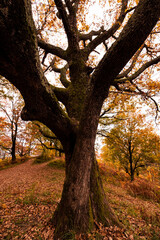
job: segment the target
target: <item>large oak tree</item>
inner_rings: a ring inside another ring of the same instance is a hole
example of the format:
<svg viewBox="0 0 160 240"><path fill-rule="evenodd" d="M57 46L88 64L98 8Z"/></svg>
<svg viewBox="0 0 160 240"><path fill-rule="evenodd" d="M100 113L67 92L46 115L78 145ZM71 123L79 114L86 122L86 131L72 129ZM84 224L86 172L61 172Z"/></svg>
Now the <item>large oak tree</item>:
<svg viewBox="0 0 160 240"><path fill-rule="evenodd" d="M108 29L101 27L98 31L94 31L83 33L79 31L77 21L78 14L85 1L75 0L62 0L48 1L49 5L52 1L54 6L52 11L55 19L58 17L62 23L65 31L68 44L66 50L43 41L37 31L32 17L31 4L30 0L0 0L0 74L6 78L19 89L24 99L25 103L22 113L23 120L38 120L52 130L61 142L66 156L66 176L61 200L53 217L53 223L55 226L55 240L65 232L71 230L78 232L85 232L93 228L95 222L100 222L106 225L119 224L117 219L107 203L99 174L94 152L94 145L97 127L102 106L104 101L107 97L111 84L119 89L121 84L134 79L148 67L159 62L160 57L155 57L145 64L128 79L128 74L132 68L137 58L136 52L140 52L140 48L158 21L160 14L160 0L140 0L137 5L131 9L127 7L129 0L122 0L120 13L114 24ZM63 88L59 88L52 85L48 82L44 74L40 61L38 46L45 50L46 55L50 53L66 61L65 66L60 69L55 68L53 60L51 68L60 73L60 78ZM114 38L114 42L108 50L106 47L106 52L101 60L94 70L88 67L88 58L98 45L102 43L106 46L105 41L110 38ZM135 55L129 68L126 68L124 72L120 72L134 55ZM127 23L122 25L127 16L128 20ZM66 76L69 68L69 81ZM120 34L114 34L120 29Z"/></svg>

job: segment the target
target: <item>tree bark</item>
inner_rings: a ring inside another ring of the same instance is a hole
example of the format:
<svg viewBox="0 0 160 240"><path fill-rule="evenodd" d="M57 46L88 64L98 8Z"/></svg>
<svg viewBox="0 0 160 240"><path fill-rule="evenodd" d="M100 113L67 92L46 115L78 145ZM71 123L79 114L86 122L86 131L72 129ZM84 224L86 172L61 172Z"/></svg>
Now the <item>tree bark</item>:
<svg viewBox="0 0 160 240"><path fill-rule="evenodd" d="M101 223L105 226L111 226L116 225L121 227L122 226L115 215L110 207L105 194L102 183L101 177L99 171L98 165L95 157L94 150L90 154L89 158L91 158L91 164L89 164L90 160L85 159L84 163L88 162L88 164L83 164L80 166L81 170L76 165L72 164L68 166L68 170L65 181L61 200L52 218L52 222L55 227L55 233L54 240L63 238L70 231L74 231L76 233L86 233L94 229L97 224ZM81 157L76 158L77 163L81 161ZM80 148L76 155L81 155Z"/></svg>
<svg viewBox="0 0 160 240"><path fill-rule="evenodd" d="M134 174L135 172L133 166L133 157L132 146L131 148L132 144L132 142L130 139L128 144L130 145L128 145L129 157L129 163L130 167L129 165L130 171L131 182L134 181Z"/></svg>
<svg viewBox="0 0 160 240"><path fill-rule="evenodd" d="M121 227L122 225L119 221L118 219L109 205L106 195L104 191L102 181L99 170L98 164L95 157L95 153L94 155L93 162L91 173L90 192L90 196L92 209L93 213L94 221L96 221L98 224L99 222L107 226L109 226L116 225Z"/></svg>
<svg viewBox="0 0 160 240"><path fill-rule="evenodd" d="M16 156L15 152L16 148L16 140L13 136L12 143L11 153L12 159L12 163L13 165L16 161Z"/></svg>
<svg viewBox="0 0 160 240"><path fill-rule="evenodd" d="M85 233L94 228L96 222L100 223L100 222L107 226L114 225L120 226L118 220L112 211L106 199L101 180L99 172L97 163L95 158L95 154L94 147L96 134L100 111L103 100L102 98L97 99L94 95L91 102L89 97L93 92L91 87L88 91L86 102L83 110L81 122L73 150L73 154L69 154L72 156L70 160L66 162L66 177L63 190L62 197L61 201L55 213L53 218L53 222L55 226L55 239L58 239L58 237L70 230L73 230L77 233ZM90 129L90 125L92 125L92 129ZM109 90L109 84L108 87Z"/></svg>
<svg viewBox="0 0 160 240"><path fill-rule="evenodd" d="M11 125L11 133L12 145L11 149L12 163L13 165L16 161L16 144L17 134L18 126L17 122L12 122Z"/></svg>

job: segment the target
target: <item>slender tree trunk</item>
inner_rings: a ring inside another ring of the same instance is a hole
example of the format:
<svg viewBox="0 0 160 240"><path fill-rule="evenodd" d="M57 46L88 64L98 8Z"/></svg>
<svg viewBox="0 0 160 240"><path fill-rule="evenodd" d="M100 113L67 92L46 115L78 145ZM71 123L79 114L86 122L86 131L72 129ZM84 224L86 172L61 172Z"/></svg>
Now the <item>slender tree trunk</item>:
<svg viewBox="0 0 160 240"><path fill-rule="evenodd" d="M133 161L132 156L133 158L132 154L131 143L131 141L129 141L129 159L130 169L130 173L131 181L135 180L134 179L134 172L133 165Z"/></svg>
<svg viewBox="0 0 160 240"><path fill-rule="evenodd" d="M62 155L61 151L59 151L59 157L63 156Z"/></svg>
<svg viewBox="0 0 160 240"><path fill-rule="evenodd" d="M13 165L16 161L16 156L15 152L16 146L16 140L14 136L12 139L12 146L11 153L12 159L12 163Z"/></svg>
<svg viewBox="0 0 160 240"><path fill-rule="evenodd" d="M134 181L134 174L132 172L131 177L131 182Z"/></svg>
<svg viewBox="0 0 160 240"><path fill-rule="evenodd" d="M11 126L11 132L12 146L11 151L12 161L13 165L16 161L16 141L17 137L18 125L18 117L16 122L12 122L14 121L12 119Z"/></svg>

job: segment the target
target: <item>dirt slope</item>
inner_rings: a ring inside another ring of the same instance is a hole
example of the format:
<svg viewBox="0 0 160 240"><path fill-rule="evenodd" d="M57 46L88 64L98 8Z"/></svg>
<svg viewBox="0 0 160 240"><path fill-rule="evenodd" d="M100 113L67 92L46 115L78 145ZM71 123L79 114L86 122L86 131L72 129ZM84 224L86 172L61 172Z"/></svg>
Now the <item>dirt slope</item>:
<svg viewBox="0 0 160 240"><path fill-rule="evenodd" d="M31 159L26 162L22 164L0 171L0 239L52 239L53 231L48 225L48 222L51 217L55 209L60 198L64 177L64 170L52 169L47 166L47 163L37 164L32 164L34 159Z"/></svg>

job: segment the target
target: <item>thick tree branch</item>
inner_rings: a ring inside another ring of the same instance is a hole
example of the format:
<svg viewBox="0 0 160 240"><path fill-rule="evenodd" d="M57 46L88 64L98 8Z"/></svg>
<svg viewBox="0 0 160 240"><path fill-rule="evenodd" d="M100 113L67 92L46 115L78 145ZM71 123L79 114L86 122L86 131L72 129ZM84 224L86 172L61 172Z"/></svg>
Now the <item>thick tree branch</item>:
<svg viewBox="0 0 160 240"><path fill-rule="evenodd" d="M135 79L136 78L148 68L151 66L160 62L160 56L158 56L158 57L151 60L142 65L143 66L139 69L133 74L127 78L130 82L131 81Z"/></svg>
<svg viewBox="0 0 160 240"><path fill-rule="evenodd" d="M12 0L10 1L4 1L0 6L0 29L1 34L0 43L0 74L2 75L18 88L24 98L25 106L22 112L22 116L24 120L37 120L45 124L51 129L68 149L68 140L72 134L75 134L73 125L67 115L60 106L49 84L44 75L40 65L37 41L36 31L32 17L30 0ZM25 75L25 81L23 80Z"/></svg>
<svg viewBox="0 0 160 240"><path fill-rule="evenodd" d="M40 133L45 137L49 139L55 140L56 139L58 138L50 131L50 132L49 134L47 130L46 132L42 126L43 125L35 121L33 122L35 126L36 125L39 129ZM47 129L48 131L48 128Z"/></svg>
<svg viewBox="0 0 160 240"><path fill-rule="evenodd" d="M11 153L11 148L4 146L0 144L0 147L10 153Z"/></svg>
<svg viewBox="0 0 160 240"><path fill-rule="evenodd" d="M71 83L68 81L66 77L67 67L65 67L61 69L60 74L60 80L62 84L65 88L68 88L69 87Z"/></svg>
<svg viewBox="0 0 160 240"><path fill-rule="evenodd" d="M78 40L77 28L76 25L75 16L71 15L71 18L67 13L65 6L62 1L63 0L55 0L55 3L58 10L60 16L62 20L63 24L68 40L68 42L69 48L74 49L72 48L79 49Z"/></svg>
<svg viewBox="0 0 160 240"><path fill-rule="evenodd" d="M159 19L160 13L160 1L158 0L148 1L150 0L140 0L140 1L135 11L124 28L116 42L112 45L98 65L92 76L92 81L94 85L94 96L96 91L101 99L103 94L105 100L108 88L112 81L114 82L114 80L118 74L131 58L144 42L147 37L154 27ZM160 60L158 56L158 59L154 60L155 63ZM133 40L134 37L134 42Z"/></svg>
<svg viewBox="0 0 160 240"><path fill-rule="evenodd" d="M66 75L68 68L68 64L67 64L62 68L58 68L54 66L54 64L48 67L48 68L52 67L50 68L55 72L60 73L60 81L65 88L68 88L69 87L71 83L67 80Z"/></svg>
<svg viewBox="0 0 160 240"><path fill-rule="evenodd" d="M138 51L137 51L132 60L132 62L130 66L116 77L116 79L118 79L126 77L134 67L136 63L137 59L144 47L144 44L142 44L142 45Z"/></svg>
<svg viewBox="0 0 160 240"><path fill-rule="evenodd" d="M69 94L67 90L63 88L60 88L52 86L52 90L53 90L58 100L58 101L62 102L66 107L68 103L68 100Z"/></svg>
<svg viewBox="0 0 160 240"><path fill-rule="evenodd" d="M105 31L103 26L97 31L92 30L91 32L85 34L81 33L79 33L79 40L83 40L84 41L88 40L92 41L92 37L95 36L99 35Z"/></svg>
<svg viewBox="0 0 160 240"><path fill-rule="evenodd" d="M48 146L44 143L42 142L41 138L38 138L38 140L41 144L43 146L47 149L50 150L56 150L62 153L64 153L64 150L60 148L55 147L57 146L54 147Z"/></svg>
<svg viewBox="0 0 160 240"><path fill-rule="evenodd" d="M121 74L120 73L113 82L113 86L115 86L117 90L120 90L120 86L119 88L118 84L123 84L128 81L132 82L130 83L133 84L132 80L133 81L135 79L148 68L151 66L160 62L160 56L158 56L158 57L151 60L142 65L135 73L130 76L126 76L126 71L127 73L128 69Z"/></svg>
<svg viewBox="0 0 160 240"><path fill-rule="evenodd" d="M59 57L62 59L67 60L67 56L66 51L65 51L59 47L57 47L51 44L47 43L44 41L38 38L38 44L40 48L44 49L46 53L50 53Z"/></svg>

